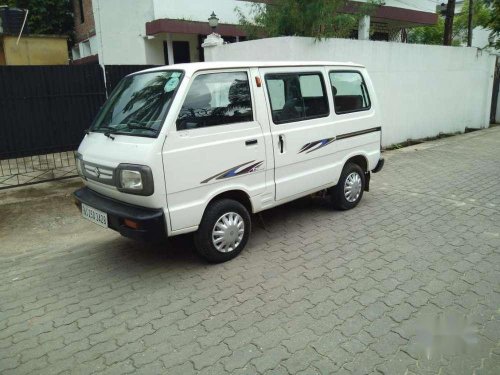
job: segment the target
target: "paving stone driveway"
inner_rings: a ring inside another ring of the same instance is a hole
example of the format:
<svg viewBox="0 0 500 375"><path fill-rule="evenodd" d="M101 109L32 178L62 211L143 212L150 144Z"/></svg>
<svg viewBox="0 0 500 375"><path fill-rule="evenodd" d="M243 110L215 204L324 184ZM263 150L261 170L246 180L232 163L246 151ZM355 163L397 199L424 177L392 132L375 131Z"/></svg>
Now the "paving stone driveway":
<svg viewBox="0 0 500 375"><path fill-rule="evenodd" d="M500 374L500 126L491 129L386 153L386 168L372 179L372 190L357 209L347 212L332 211L319 199L305 199L264 213L265 228L257 223L247 249L237 259L222 265L206 265L193 255L189 236L170 240L170 249L136 243L82 221L68 196L48 196L36 189L0 195L0 276L0 374L116 373L171 374L341 374L345 373L362 374Z"/></svg>

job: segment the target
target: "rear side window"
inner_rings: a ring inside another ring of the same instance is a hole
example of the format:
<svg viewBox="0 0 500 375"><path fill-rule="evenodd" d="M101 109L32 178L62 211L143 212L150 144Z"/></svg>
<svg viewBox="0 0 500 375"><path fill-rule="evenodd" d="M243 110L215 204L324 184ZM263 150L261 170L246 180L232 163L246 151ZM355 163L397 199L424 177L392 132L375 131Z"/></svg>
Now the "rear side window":
<svg viewBox="0 0 500 375"><path fill-rule="evenodd" d="M213 126L253 121L252 102L247 72L226 72L224 73L213 73L200 75L195 78L188 92L176 122L178 130L192 129Z"/></svg>
<svg viewBox="0 0 500 375"><path fill-rule="evenodd" d="M342 114L370 109L371 104L366 85L362 76L359 72L345 71L329 72L330 81L334 100L335 113Z"/></svg>
<svg viewBox="0 0 500 375"><path fill-rule="evenodd" d="M329 116L328 100L326 95L324 82L321 73L281 73L279 74L268 74L265 76L267 89L270 101L273 122L277 124Z"/></svg>

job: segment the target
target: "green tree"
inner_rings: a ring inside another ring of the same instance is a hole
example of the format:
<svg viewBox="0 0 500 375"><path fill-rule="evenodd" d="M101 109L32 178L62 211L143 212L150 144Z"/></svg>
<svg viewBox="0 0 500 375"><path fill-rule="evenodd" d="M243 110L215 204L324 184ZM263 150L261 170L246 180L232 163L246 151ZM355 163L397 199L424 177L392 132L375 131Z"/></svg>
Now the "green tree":
<svg viewBox="0 0 500 375"><path fill-rule="evenodd" d="M444 18L440 15L436 25L412 28L408 33L408 41L411 43L426 44L442 44L444 35ZM467 0L464 3L460 13L455 14L453 25L453 45L458 45L465 44L467 40L468 29L467 28L468 23L469 1ZM493 11L487 0L475 0L474 2L473 23L474 27L481 26L485 28L489 28L488 23L491 19L492 13ZM495 0L496 2L500 2L500 0Z"/></svg>
<svg viewBox="0 0 500 375"><path fill-rule="evenodd" d="M422 27L418 27L410 29L408 33L408 43L424 44L439 45L443 44L444 32L444 21L443 17L439 17L436 25Z"/></svg>
<svg viewBox="0 0 500 375"><path fill-rule="evenodd" d="M69 0L0 0L0 4L7 5L18 8L29 10L27 22L31 34L55 34L72 36L74 24L72 2Z"/></svg>
<svg viewBox="0 0 500 375"><path fill-rule="evenodd" d="M461 44L465 44L467 42L468 26L469 0L466 0L460 12L456 17L454 21L453 39L458 40ZM481 26L485 28L490 18L491 10L486 1L482 0L474 0L473 19L473 27Z"/></svg>
<svg viewBox="0 0 500 375"><path fill-rule="evenodd" d="M347 0L276 0L271 4L252 4L250 17L245 16L240 8L236 8L241 24L249 36L248 38L286 36L306 36L320 39L328 37L347 37L351 35L352 31L357 29L359 18L372 12L381 4L381 0L372 0L363 4L353 5ZM346 11L350 7L351 12L346 14Z"/></svg>
<svg viewBox="0 0 500 375"><path fill-rule="evenodd" d="M490 46L500 50L500 0L491 0L490 2L491 10L489 18L484 26L486 28L491 30L490 34L489 39Z"/></svg>

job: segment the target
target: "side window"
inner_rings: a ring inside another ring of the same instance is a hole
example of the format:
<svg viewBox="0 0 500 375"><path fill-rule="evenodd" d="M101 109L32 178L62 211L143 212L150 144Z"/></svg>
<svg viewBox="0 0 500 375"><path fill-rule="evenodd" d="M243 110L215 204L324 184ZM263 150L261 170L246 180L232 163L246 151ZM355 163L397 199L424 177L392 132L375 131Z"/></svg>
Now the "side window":
<svg viewBox="0 0 500 375"><path fill-rule="evenodd" d="M371 104L366 85L362 76L359 72L343 71L339 71L335 72L330 72L329 74L334 101L335 113L340 114L370 109Z"/></svg>
<svg viewBox="0 0 500 375"><path fill-rule="evenodd" d="M271 106L273 111L280 110L284 107L286 99L285 98L285 81L282 79L267 79L267 84L269 95L272 99L271 102Z"/></svg>
<svg viewBox="0 0 500 375"><path fill-rule="evenodd" d="M253 115L250 88L247 73L243 72L226 72L224 73L212 73L199 75L194 80L188 92L176 122L178 130L192 129L220 125L244 122L253 121Z"/></svg>
<svg viewBox="0 0 500 375"><path fill-rule="evenodd" d="M273 122L277 124L328 116L329 112L328 101L323 80L321 73L281 73L279 74L266 74L265 79L271 106Z"/></svg>

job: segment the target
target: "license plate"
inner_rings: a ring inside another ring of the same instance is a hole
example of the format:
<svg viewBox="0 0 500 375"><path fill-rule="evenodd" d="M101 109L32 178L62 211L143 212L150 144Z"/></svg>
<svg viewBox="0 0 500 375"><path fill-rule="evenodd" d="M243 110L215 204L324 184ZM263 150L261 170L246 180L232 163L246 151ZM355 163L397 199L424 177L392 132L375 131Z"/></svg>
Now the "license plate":
<svg viewBox="0 0 500 375"><path fill-rule="evenodd" d="M106 213L101 211L82 203L82 216L86 219L96 224L105 228L108 228L108 218Z"/></svg>

